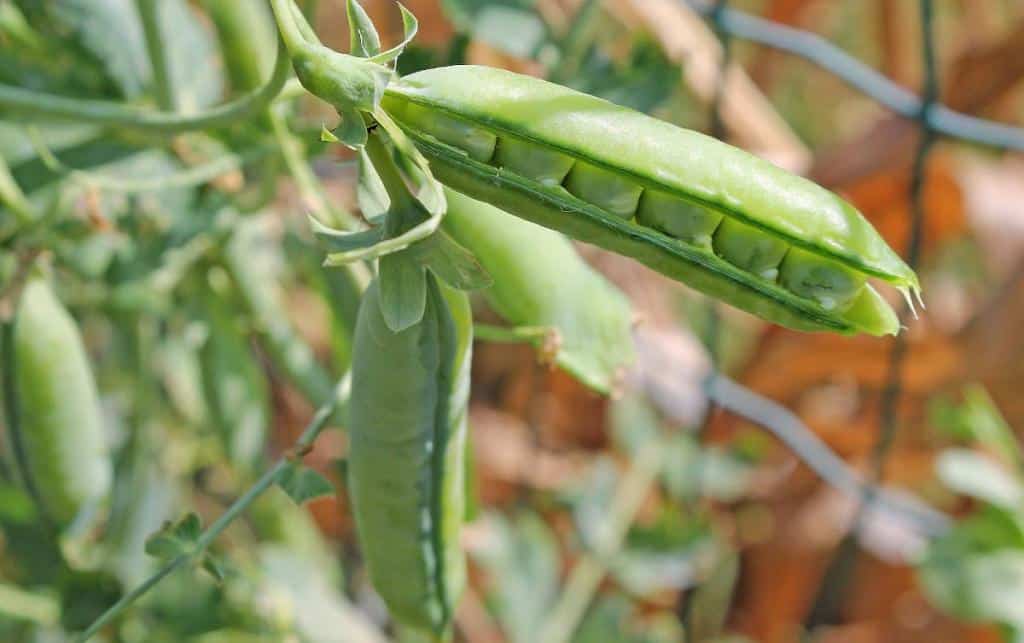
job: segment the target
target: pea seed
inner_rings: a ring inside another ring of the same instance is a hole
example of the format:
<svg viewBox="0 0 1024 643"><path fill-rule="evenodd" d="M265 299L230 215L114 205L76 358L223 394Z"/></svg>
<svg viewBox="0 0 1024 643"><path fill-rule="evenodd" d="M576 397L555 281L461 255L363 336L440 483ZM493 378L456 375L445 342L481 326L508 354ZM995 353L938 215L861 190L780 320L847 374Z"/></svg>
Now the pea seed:
<svg viewBox="0 0 1024 643"><path fill-rule="evenodd" d="M842 309L849 305L859 292L865 281L864 276L856 273L840 264L795 247L790 249L780 268L780 282L784 287L798 295L816 300L827 310Z"/></svg>
<svg viewBox="0 0 1024 643"><path fill-rule="evenodd" d="M493 156L497 141L497 136L483 128L475 125L465 120L434 112L423 106L414 104L409 104L407 113L409 118L415 121L422 121L430 123L429 133L442 142L465 151L472 159L483 162L489 161Z"/></svg>
<svg viewBox="0 0 1024 643"><path fill-rule="evenodd" d="M713 246L716 253L730 263L763 279L774 281L778 275L778 268L789 248L786 242L771 236L759 229L727 218L720 225L713 238Z"/></svg>
<svg viewBox="0 0 1024 643"><path fill-rule="evenodd" d="M642 225L653 228L672 237L703 248L710 249L712 244L712 236L724 218L721 213L659 190L648 189L642 195L636 217L638 222Z"/></svg>
<svg viewBox="0 0 1024 643"><path fill-rule="evenodd" d="M636 211L643 188L630 178L618 175L610 171L579 160L573 167L565 181L565 187L570 193L587 202L596 205L621 218L631 219Z"/></svg>
<svg viewBox="0 0 1024 643"><path fill-rule="evenodd" d="M544 185L556 186L561 185L574 163L574 159L560 152L547 149L534 143L510 137L502 136L499 141L493 164L503 169L533 180Z"/></svg>

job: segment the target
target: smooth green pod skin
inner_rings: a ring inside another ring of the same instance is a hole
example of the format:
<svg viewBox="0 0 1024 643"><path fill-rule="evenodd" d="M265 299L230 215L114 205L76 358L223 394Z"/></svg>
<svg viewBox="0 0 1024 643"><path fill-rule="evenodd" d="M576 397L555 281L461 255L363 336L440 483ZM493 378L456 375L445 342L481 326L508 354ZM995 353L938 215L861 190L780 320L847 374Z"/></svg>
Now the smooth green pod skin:
<svg viewBox="0 0 1024 643"><path fill-rule="evenodd" d="M450 189L445 189L448 210L442 225L459 243L474 251L494 282L483 293L490 306L507 321L516 326L548 327L558 331L560 343L555 359L559 365L587 386L601 393L608 393L613 390L622 371L635 357L632 333L633 313L628 299L580 257L569 240L560 234L516 217Z"/></svg>
<svg viewBox="0 0 1024 643"><path fill-rule="evenodd" d="M77 325L42 278L33 278L25 285L13 323L14 387L22 439L30 475L48 516L59 525L67 525L83 510L102 502L109 494L112 478L112 465L105 441L99 395Z"/></svg>
<svg viewBox="0 0 1024 643"><path fill-rule="evenodd" d="M264 3L255 3L250 0L203 0L202 5L209 15L216 29L224 62L234 91L243 92L258 88L271 74L276 48L276 27L268 6Z"/></svg>
<svg viewBox="0 0 1024 643"><path fill-rule="evenodd" d="M458 538L465 511L463 458L467 418L472 322L466 294L445 288L428 272L426 307L421 321L400 332L391 332L382 315L377 281L371 284L360 307L353 360L350 416L349 489L358 533L373 584L397 622L441 638L450 627L454 607L465 582L465 564Z"/></svg>
<svg viewBox="0 0 1024 643"><path fill-rule="evenodd" d="M653 190L709 210L764 232L792 246L833 261L854 272L885 280L905 291L919 289L916 276L854 208L827 190L724 143L587 95L540 80L492 68L463 66L433 69L408 76L389 87L383 105L408 132L430 160L436 177L455 189L521 217L628 256L708 294L776 323L800 330L883 335L898 332L899 323L891 308L866 283L846 310L828 310L817 301L789 291L780 284L745 271L702 246L668 236L663 232L622 218L561 188L544 184L471 156L434 135L434 116L462 120L470 127L496 133L499 151L506 140L514 138L631 179L646 192Z"/></svg>

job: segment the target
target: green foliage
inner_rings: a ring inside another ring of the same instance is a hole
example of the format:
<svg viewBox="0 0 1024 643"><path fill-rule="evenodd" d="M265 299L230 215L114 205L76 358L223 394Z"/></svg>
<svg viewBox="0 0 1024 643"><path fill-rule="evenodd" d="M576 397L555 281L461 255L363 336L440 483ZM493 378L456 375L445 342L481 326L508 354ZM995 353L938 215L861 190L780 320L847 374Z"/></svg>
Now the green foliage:
<svg viewBox="0 0 1024 643"><path fill-rule="evenodd" d="M952 491L974 499L979 507L972 515L959 523L947 534L932 544L920 566L921 581L932 601L963 620L998 623L1010 631L1009 641L1024 635L1024 615L1019 597L1024 594L1024 472L1020 467L1022 452L991 399L981 387L974 386L965 390L962 404L940 399L933 407L933 417L938 425L955 437L974 445L974 450L951 448L941 454L936 464L936 472L942 482Z"/></svg>

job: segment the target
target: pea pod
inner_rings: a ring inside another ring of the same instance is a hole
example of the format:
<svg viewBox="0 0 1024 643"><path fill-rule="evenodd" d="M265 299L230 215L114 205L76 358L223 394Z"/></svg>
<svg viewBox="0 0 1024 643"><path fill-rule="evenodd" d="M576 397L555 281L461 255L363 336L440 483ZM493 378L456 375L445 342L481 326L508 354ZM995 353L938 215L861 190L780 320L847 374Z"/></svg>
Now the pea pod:
<svg viewBox="0 0 1024 643"><path fill-rule="evenodd" d="M234 91L242 92L256 89L270 76L274 61L276 39L273 18L266 3L254 3L249 0L203 0L202 5L206 10L218 33L222 56Z"/></svg>
<svg viewBox="0 0 1024 643"><path fill-rule="evenodd" d="M632 310L625 296L581 259L568 239L557 233L512 216L492 206L447 188L446 195L448 209L442 226L458 242L473 251L494 281L483 293L491 307L506 320L518 326L533 326L550 328L557 332L555 362L584 384L602 393L610 392L623 370L633 358Z"/></svg>
<svg viewBox="0 0 1024 643"><path fill-rule="evenodd" d="M917 276L853 207L829 191L729 145L612 103L534 78L490 67L456 66L418 72L390 85L382 104L429 159L435 176L452 188L531 221L628 256L708 294L775 323L804 331L864 332L877 335L897 333L899 326L895 313L867 282L868 277L887 281L908 295L919 291Z"/></svg>
<svg viewBox="0 0 1024 643"><path fill-rule="evenodd" d="M80 513L105 499L111 487L112 468L103 433L103 424L98 393L77 325L55 296L44 279L35 276L25 285L14 319L10 345L14 358L13 403L17 415L28 480L33 487L47 515L59 526L67 525Z"/></svg>
<svg viewBox="0 0 1024 643"><path fill-rule="evenodd" d="M464 512L463 464L469 384L472 323L466 295L443 286L428 272L426 304L421 320L399 332L390 330L381 310L379 284L374 280L362 300L356 327L350 417L349 489L358 532L372 582L397 622L441 639L449 631L454 606L464 584L464 559L458 543Z"/></svg>

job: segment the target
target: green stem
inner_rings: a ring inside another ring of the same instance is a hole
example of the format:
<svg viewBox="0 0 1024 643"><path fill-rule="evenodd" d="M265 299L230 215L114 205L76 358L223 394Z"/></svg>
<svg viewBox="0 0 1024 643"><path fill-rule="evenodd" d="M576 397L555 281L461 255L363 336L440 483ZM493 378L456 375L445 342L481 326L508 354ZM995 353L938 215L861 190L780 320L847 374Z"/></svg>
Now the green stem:
<svg viewBox="0 0 1024 643"><path fill-rule="evenodd" d="M280 34L289 52L293 56L302 51L308 49L309 45L302 31L296 21L294 12L295 8L292 0L270 0L271 5Z"/></svg>
<svg viewBox="0 0 1024 643"><path fill-rule="evenodd" d="M123 597L93 622L77 639L77 643L84 643L117 617L128 607L174 571L202 555L223 531L263 493L277 482L293 458L309 449L337 410L346 403L349 393L349 378L346 374L338 383L333 395L320 407L290 451L284 455L242 496L237 500L199 536L193 549L174 558L152 576Z"/></svg>
<svg viewBox="0 0 1024 643"><path fill-rule="evenodd" d="M474 326L474 338L485 341L503 343L528 343L536 345L541 343L557 330L552 327L536 326L518 326L508 327L477 323Z"/></svg>
<svg viewBox="0 0 1024 643"><path fill-rule="evenodd" d="M187 115L127 106L102 100L78 99L42 93L0 83L0 108L9 114L17 114L28 119L64 119L143 131L174 134L181 132L230 126L264 110L276 97L284 85L291 71L291 63L286 49L279 44L273 75L265 85L234 100L197 114Z"/></svg>
<svg viewBox="0 0 1024 643"><path fill-rule="evenodd" d="M28 129L30 139L37 154L45 166L56 174L62 174L68 179L85 185L116 192L133 193L192 187L206 183L222 175L268 156L272 148L268 146L261 146L245 149L240 154L227 153L206 162L169 175L149 178L129 179L114 178L97 173L69 167L59 160L50 149L45 146L34 126Z"/></svg>
<svg viewBox="0 0 1024 643"><path fill-rule="evenodd" d="M593 544L593 552L583 555L573 569L556 604L541 629L539 640L543 643L564 643L570 640L607 571L609 560L618 552L627 533L662 465L665 444L663 440L656 438L648 441L636 455L631 469L622 480L611 502L608 519L603 522Z"/></svg>
<svg viewBox="0 0 1024 643"><path fill-rule="evenodd" d="M136 6L143 29L146 46L151 68L155 95L159 106L162 110L170 112L176 111L176 102L170 78L168 62L165 53L164 40L161 32L157 0L136 0Z"/></svg>
<svg viewBox="0 0 1024 643"><path fill-rule="evenodd" d="M36 218L31 204L15 180L5 159L0 155L0 204L6 207L15 217L19 226L26 226L33 222Z"/></svg>

